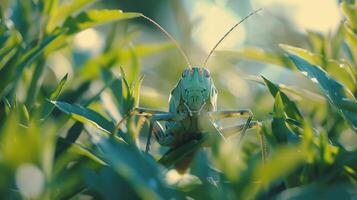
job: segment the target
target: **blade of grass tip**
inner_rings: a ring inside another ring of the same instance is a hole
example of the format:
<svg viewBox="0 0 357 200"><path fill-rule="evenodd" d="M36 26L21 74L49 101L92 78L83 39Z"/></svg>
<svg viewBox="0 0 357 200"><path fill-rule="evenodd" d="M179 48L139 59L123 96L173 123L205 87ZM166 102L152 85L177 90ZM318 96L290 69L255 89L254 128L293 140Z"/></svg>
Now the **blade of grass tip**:
<svg viewBox="0 0 357 200"><path fill-rule="evenodd" d="M50 95L49 99L45 101L43 110L41 119L43 120L47 118L50 115L54 108L55 106L49 101L56 101L58 98L67 80L68 76L68 74L66 74L61 80L57 86L54 90Z"/></svg>

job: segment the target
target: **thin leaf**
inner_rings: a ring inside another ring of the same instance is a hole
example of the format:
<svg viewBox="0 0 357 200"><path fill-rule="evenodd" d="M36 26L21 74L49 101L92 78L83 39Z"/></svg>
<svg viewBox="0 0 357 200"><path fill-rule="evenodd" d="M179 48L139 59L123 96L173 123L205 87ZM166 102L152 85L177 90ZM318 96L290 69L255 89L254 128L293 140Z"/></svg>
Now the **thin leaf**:
<svg viewBox="0 0 357 200"><path fill-rule="evenodd" d="M334 79L329 76L325 71L317 66L313 65L309 63L303 59L297 56L292 54L288 54L289 58L293 61L298 69L313 82L319 85L322 90L329 101L341 114L346 120L355 132L357 133L357 115L354 113L339 106L339 105L342 100L347 98L346 93L353 94L345 88L343 85ZM354 96L352 101L355 101Z"/></svg>
<svg viewBox="0 0 357 200"><path fill-rule="evenodd" d="M54 13L49 16L49 20L46 28L47 32L49 32L53 30L57 25L62 22L68 17L74 13L78 11L82 8L91 4L95 2L97 0L72 0L72 2L59 6L58 8L54 10ZM57 1L59 0L55 0Z"/></svg>
<svg viewBox="0 0 357 200"><path fill-rule="evenodd" d="M55 156L56 158L58 157L69 148L71 147L71 145L75 143L75 142L78 138L84 127L83 123L79 122L75 122L70 128L67 132L67 134L63 141L59 139L58 141L57 139L56 148Z"/></svg>
<svg viewBox="0 0 357 200"><path fill-rule="evenodd" d="M291 101L285 93L281 91L279 86L278 85L273 83L263 76L262 77L263 79L270 92L273 97L276 97L277 93L279 92L281 96L283 105L284 105L284 109L288 117L300 121L302 120L302 116L295 102Z"/></svg>
<svg viewBox="0 0 357 200"><path fill-rule="evenodd" d="M10 73L0 73L0 80L4 80L5 81L1 81L0 88L0 95L2 90L2 89L6 87L9 82L12 81L13 87L15 87L21 76L24 69L36 59L37 59L48 45L49 45L57 38L62 34L62 30L56 30L55 32L44 39L40 44L23 55L19 60L14 66L8 66L11 67L15 67L17 68L12 70L17 70L16 71L15 78L11 69Z"/></svg>
<svg viewBox="0 0 357 200"><path fill-rule="evenodd" d="M347 19L348 20L348 24L355 29L357 29L357 4L350 4L346 2L348 1L343 1L341 4L342 11Z"/></svg>
<svg viewBox="0 0 357 200"><path fill-rule="evenodd" d="M345 61L340 61L332 59L327 59L326 55L313 53L305 49L300 48L281 44L280 47L291 54L298 56L304 59L310 63L319 66L323 67L331 76L337 79L347 86L352 91L356 89L356 82L355 75L356 71L352 68L348 66L350 64Z"/></svg>
<svg viewBox="0 0 357 200"><path fill-rule="evenodd" d="M343 28L345 36L345 40L349 48L351 55L353 59L354 63L357 63L357 34L346 24L344 24Z"/></svg>
<svg viewBox="0 0 357 200"><path fill-rule="evenodd" d="M250 199L262 189L268 186L275 181L281 178L287 177L288 175L296 169L304 162L305 158L305 154L303 150L297 146L287 146L276 150L275 154L264 164L256 165L254 171L254 176L253 180L259 180L259 183L248 183L251 185L248 189L245 194L246 195L244 199Z"/></svg>
<svg viewBox="0 0 357 200"><path fill-rule="evenodd" d="M79 16L73 17L68 17L64 23L63 27L68 29L68 34L73 34L89 28L103 24L120 20L123 20L138 17L141 15L138 13L125 13L120 10L88 10L90 11L83 12L78 15Z"/></svg>
<svg viewBox="0 0 357 200"><path fill-rule="evenodd" d="M142 154L136 149L131 146L115 142L114 140L110 139L103 139L98 142L99 152L98 150L98 155L110 165L114 171L126 180L137 193L141 199L160 199L162 198L169 199L175 196L167 189L162 181L162 176L160 175L160 171L157 164L152 160L148 157Z"/></svg>
<svg viewBox="0 0 357 200"><path fill-rule="evenodd" d="M42 119L46 119L51 113L55 106L49 101L56 101L58 98L67 80L68 74L66 74L61 80L52 93L51 93L49 98L48 101L45 102L42 114Z"/></svg>
<svg viewBox="0 0 357 200"><path fill-rule="evenodd" d="M280 144L285 144L289 142L294 142L298 141L298 137L286 126L285 119L286 119L285 114L285 109L281 94L282 93L278 92L275 97L275 100L273 112L273 120L271 126L272 126L273 134L275 137L277 143Z"/></svg>
<svg viewBox="0 0 357 200"><path fill-rule="evenodd" d="M77 120L84 123L88 123L94 125L99 129L109 134L111 134L115 128L115 125L112 123L95 111L92 110L78 105L72 105L64 102L56 101L51 101L54 105L62 111L68 114L76 120Z"/></svg>
<svg viewBox="0 0 357 200"><path fill-rule="evenodd" d="M0 54L0 58L2 58L0 62L2 63L5 56L7 54L14 48L22 41L22 39L21 34L14 30L9 33L12 34L8 37L4 43L1 43Z"/></svg>

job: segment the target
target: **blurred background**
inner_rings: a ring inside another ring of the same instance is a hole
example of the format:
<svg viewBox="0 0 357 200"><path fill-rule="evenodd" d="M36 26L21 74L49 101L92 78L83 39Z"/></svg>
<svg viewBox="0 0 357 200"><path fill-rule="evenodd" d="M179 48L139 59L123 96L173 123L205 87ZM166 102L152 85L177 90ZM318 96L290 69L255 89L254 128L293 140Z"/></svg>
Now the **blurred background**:
<svg viewBox="0 0 357 200"><path fill-rule="evenodd" d="M294 147L302 134L317 132L313 145L306 147L314 157L315 161L305 160L306 174L296 185L288 185L275 174L281 165L272 167L267 180L282 181L285 189L295 186L304 186L320 179L321 187L343 180L337 188L344 184L356 183L356 169L349 163L340 164L336 161L355 160L357 137L348 118L332 103L330 97L320 89L315 79L307 79L286 56L287 52L294 52L315 65L320 65L334 78L341 82L349 92L347 96L355 101L357 90L357 48L353 39L357 32L357 26L349 33L344 23L354 24L354 12L348 13L348 5L343 12L338 0L123 0L0 0L0 43L7 47L0 49L0 68L0 98L0 137L0 172L9 172L4 179L0 178L0 197L15 193L7 190L9 185L13 188L19 188L22 197L54 197L62 199L72 195L81 194L105 197L107 188L96 189L95 184L100 176L107 187L112 174L106 175L107 165L97 160L96 155L111 165L130 162L122 172L113 166L110 172L120 177L116 180L128 188L128 193L142 197L152 190L162 195L158 183L148 182L145 192L135 187L152 168L139 166L130 171L139 174L137 179L127 176L127 169L138 164L121 155L122 151L158 170L154 174L160 177L162 165L145 161L147 154L140 154L135 151L143 148L146 138L146 131L140 134L140 120L134 119L138 128L128 122L124 129L136 143L124 147L112 145L122 150L110 158L96 149L101 140L92 136L103 130L97 123L95 127L89 125L98 119L86 121L67 110L51 108L44 118L37 117L49 103L45 99L64 101L73 106L79 105L101 114L109 125L115 126L134 105L128 91L124 92L123 79L118 79L121 86L114 91L108 77L123 77L124 72L129 83L134 83L142 75L144 78L140 88L138 104L143 107L167 111L170 91L174 88L187 64L175 45L153 24L141 17L129 19L111 18L116 12L103 10L119 9L125 12L136 12L144 14L158 23L176 39L193 65L201 67L211 49L231 27L250 13L260 8L264 9L248 19L237 28L223 41L212 55L207 65L218 90L218 109L236 109L249 108L254 112L254 120L260 120L264 125L263 131L273 138L280 133L271 122L277 121L277 101L260 76L268 78L294 102L281 109L288 114L291 104L300 112L295 120L301 123L294 126L283 121L285 134L295 136L281 143L268 141L270 146L279 148L283 146ZM233 183L225 189L234 193L238 199L246 194L234 188L244 186L247 181L231 176L230 172L240 169L249 177L252 173L241 165L258 166L255 161L260 159L260 145L255 134L248 134L248 141L240 158L231 164L229 156L236 152L237 145L221 145L223 151L216 154L201 153L209 158L204 161L197 159L195 166L215 165L221 167L224 175ZM152 154L156 160L169 149L153 142ZM6 67L16 68L16 80L6 79ZM36 58L18 66L10 61L20 58L26 61L27 54ZM217 190L204 180L207 191L225 196L224 192ZM56 26L63 32L61 36L47 43L47 39L56 36ZM24 141L17 139L23 136L11 133L24 131L29 135ZM17 151L27 145L34 149L27 154ZM61 151L62 139L73 145L79 152L65 145ZM335 171L328 180L322 178L332 167ZM88 15L93 9L100 10L97 18ZM300 155L294 148L285 158ZM344 0L350 3L351 11L357 8L354 0ZM261 185L262 199L270 193ZM357 122L355 115L356 111L351 108L349 116ZM96 168L90 173L84 173L82 168ZM196 168L191 173L205 180L205 176L201 177ZM296 170L291 173L296 177L300 176L300 171ZM340 175L340 169L334 165L344 167L344 174ZM237 122L228 120L223 125L231 125ZM29 181L34 177L38 179L33 186ZM179 193L186 194L185 188L178 188ZM272 192L276 185L267 182ZM6 138L10 141L23 141L8 145ZM59 194L58 184L65 194ZM116 193L116 188L110 188L110 192ZM49 132L49 137L40 134ZM162 180L154 176L153 181ZM249 185L247 191L256 186ZM293 170L286 169L286 175ZM255 184L255 178L248 179ZM51 7L48 2L58 6ZM297 168L302 166L296 161ZM143 130L148 129L145 123ZM39 48L41 53L35 54ZM113 162L114 158L121 162Z"/></svg>
<svg viewBox="0 0 357 200"><path fill-rule="evenodd" d="M338 31L343 19L338 5L339 1L333 0L291 0L287 1L279 0L167 0L99 0L81 9L119 9L125 12L139 12L155 20L176 39L187 55L192 65L200 66L216 42L237 22L256 9L264 9L247 20L232 32L219 46L208 62L208 66L219 92L218 99L218 109L251 108L256 119L264 121L270 118L273 100L263 85L258 83L262 74L271 80L309 93L310 98L302 98L298 95L291 94L293 99L297 100L303 112L310 113L320 106L327 106L318 87L299 73L289 70L289 65L279 62L259 62L259 55L265 51L272 55L278 55L283 60L284 54L280 44L310 49L320 42L312 44L309 38L326 41ZM89 28L67 39L68 43L49 55L45 62L44 75L40 77L38 84L43 83L48 92L67 72L69 75L67 89L83 86L85 82L92 81L84 97L88 97L97 93L104 84L100 79L100 67L110 68L116 75L120 74L119 66L123 67L132 82L139 75L144 75L139 102L140 106L154 109L167 110L170 91L176 84L187 65L183 57L168 38L153 24L142 18L136 18ZM38 34L41 24L38 14L31 14L30 4L36 4L37 0L25 2L21 0L1 0L0 5L2 6L5 18L12 19L6 23L17 28L28 42ZM17 88L17 98L21 101L28 101L26 86ZM100 94L105 106L110 106L107 92ZM119 121L120 115L114 109L106 108L112 112L109 116ZM356 137L347 131L349 141L356 141ZM102 110L98 104L91 104L92 109ZM60 5L68 5L71 1L61 0ZM26 70L27 77L31 77L31 70ZM71 97L63 97L71 100L76 101ZM320 49L315 49L319 54Z"/></svg>
<svg viewBox="0 0 357 200"><path fill-rule="evenodd" d="M315 31L319 33L329 34L339 26L341 19L337 1L331 0L318 0L311 2L307 0L294 0L290 1L276 0L199 0L195 1L181 0L163 1L165 0L145 1L133 0L127 1L103 0L95 3L90 7L95 8L121 9L126 12L140 12L153 19L175 37L188 56L192 65L200 66L216 42L236 23L251 12L259 8L264 8L261 12L247 20L229 35L216 50L237 50L247 47L259 47L271 52L280 52L279 44L287 44L304 48L308 46L305 31ZM144 19L140 18L119 22L114 27L112 24L86 30L75 35L71 44L74 48L63 49L51 55L47 61L51 73L58 79L69 73L69 79L74 82L84 77L88 79L96 75L94 71L87 68L95 68L92 61L94 57L99 57L106 47L106 40L115 29L116 38L123 36L131 37L131 42L113 40L111 45L129 47L138 44L163 44L156 46L156 50L138 56L141 74L146 75L142 87L142 95L150 98L141 98L143 106L163 109L167 109L167 101L170 90L174 87L186 65L183 58L176 49L167 43L171 43L159 29ZM285 73L284 68L251 61L238 57L233 59L214 54L210 60L208 66L219 90L219 106L223 108L252 107L251 103L256 103L253 99L259 91L259 85L246 80L255 76L262 74L274 80L278 80L289 85L298 85L303 88L314 88L311 84L307 84L291 77L292 73ZM7 18L11 18L17 1L4 1L0 2L5 7L4 14ZM114 70L121 66L129 71L132 65L131 61L118 61L113 68ZM52 77L48 75L43 77L45 81L52 82ZM29 34L36 31L31 30ZM36 29L35 25L32 29Z"/></svg>

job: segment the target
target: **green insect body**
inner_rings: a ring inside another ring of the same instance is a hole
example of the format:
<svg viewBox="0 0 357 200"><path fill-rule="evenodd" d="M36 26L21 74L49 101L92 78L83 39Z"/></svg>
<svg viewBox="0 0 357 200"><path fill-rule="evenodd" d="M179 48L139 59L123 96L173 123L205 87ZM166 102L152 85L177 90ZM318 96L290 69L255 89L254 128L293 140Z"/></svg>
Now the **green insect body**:
<svg viewBox="0 0 357 200"><path fill-rule="evenodd" d="M241 131L243 136L246 129L258 126L259 122L251 122L252 114L249 110L239 110L217 111L217 90L211 77L208 69L200 67L193 67L185 69L179 81L172 91L169 100L169 112L155 111L142 108L137 108L137 114L147 116L150 120L150 132L146 149L149 150L151 134L152 132L160 145L171 147L167 154L194 140L202 141L201 146L210 146L211 142L217 139L226 140L224 138ZM197 148L185 153L174 165L176 169L179 173L185 173L189 166L197 150ZM231 117L244 117L248 119L246 124L225 128L219 127L217 121L221 119ZM165 121L165 128L161 127L160 121Z"/></svg>
<svg viewBox="0 0 357 200"><path fill-rule="evenodd" d="M169 147L171 149L158 161L167 166L174 166L177 171L182 174L186 172L200 146L209 146L214 142L220 139L225 141L225 138L235 134L241 131L240 140L241 141L247 129L259 126L259 122L251 121L253 116L251 111L247 109L221 111L217 110L217 99L218 93L208 69L204 67L191 67L185 54L182 49L169 33L168 33L158 24L146 16L142 16L160 28L176 45L188 64L188 68L184 70L181 77L175 87L171 92L169 100L169 112L152 110L144 108L136 108L134 112L138 115L144 116L150 121L149 134L146 146L146 152L148 152L150 147L151 135L153 134L160 145ZM246 123L224 128L219 126L219 121L225 118L235 118L242 117L247 119ZM230 29L213 48L206 59L203 66L206 66L208 59L215 49L229 33L243 21L260 10L253 12L239 22ZM165 122L163 127L161 122ZM264 153L262 149L263 155L264 160Z"/></svg>
<svg viewBox="0 0 357 200"><path fill-rule="evenodd" d="M183 71L181 78L174 89L172 91L169 100L169 112L188 116L187 120L183 120L180 124L184 132L192 134L199 133L203 131L201 126L199 126L199 118L201 115L201 113L206 113L210 111L217 111L217 90L212 79L211 79L209 71L205 68L193 67L194 68L189 68ZM179 125L175 122L166 122L166 128L167 130L173 127ZM180 133L175 137L178 138L183 135L183 133Z"/></svg>

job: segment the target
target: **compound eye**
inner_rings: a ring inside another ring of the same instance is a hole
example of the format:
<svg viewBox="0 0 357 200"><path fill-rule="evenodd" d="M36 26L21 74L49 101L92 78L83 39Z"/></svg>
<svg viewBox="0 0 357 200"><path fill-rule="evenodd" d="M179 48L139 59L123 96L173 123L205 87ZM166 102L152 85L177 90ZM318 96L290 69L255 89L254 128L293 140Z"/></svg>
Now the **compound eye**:
<svg viewBox="0 0 357 200"><path fill-rule="evenodd" d="M210 71L209 73L208 69L204 68L203 72L204 76L208 78L209 76L210 78Z"/></svg>
<svg viewBox="0 0 357 200"><path fill-rule="evenodd" d="M185 69L182 74L182 77L186 77L189 73L189 70L187 69Z"/></svg>
<svg viewBox="0 0 357 200"><path fill-rule="evenodd" d="M182 77L184 77L188 76L191 72L191 70L189 69L185 69L183 73L182 72Z"/></svg>

